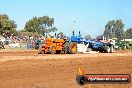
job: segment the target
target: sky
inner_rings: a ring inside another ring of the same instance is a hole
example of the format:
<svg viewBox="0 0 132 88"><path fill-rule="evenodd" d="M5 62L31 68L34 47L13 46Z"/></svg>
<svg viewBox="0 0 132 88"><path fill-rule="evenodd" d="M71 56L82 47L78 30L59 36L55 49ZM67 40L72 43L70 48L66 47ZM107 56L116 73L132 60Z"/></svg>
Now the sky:
<svg viewBox="0 0 132 88"><path fill-rule="evenodd" d="M55 22L54 27L55 25L58 29L58 32L61 31L65 33L65 34L69 36L71 35L73 30L75 31L76 35L78 35L78 31L80 31L83 36L90 34L93 38L99 35L103 34L107 22L111 20L122 19L125 26L124 30L126 30L131 27L132 27L132 0L0 0L0 14L6 14L8 15L10 19L15 21L17 25L17 30L22 30L24 27L26 22L31 19L35 16L39 17L42 16L48 16L54 18Z"/></svg>

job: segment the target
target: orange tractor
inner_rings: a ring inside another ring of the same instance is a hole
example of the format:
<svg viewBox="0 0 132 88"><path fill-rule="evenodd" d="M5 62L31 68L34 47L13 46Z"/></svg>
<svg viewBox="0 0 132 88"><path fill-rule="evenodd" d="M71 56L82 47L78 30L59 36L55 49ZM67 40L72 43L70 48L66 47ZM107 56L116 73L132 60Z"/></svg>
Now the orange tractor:
<svg viewBox="0 0 132 88"><path fill-rule="evenodd" d="M51 38L46 38L45 42L39 49L39 53L43 54L44 52L44 54L47 53L54 54L59 53L57 54L62 53L69 54L73 54L77 52L77 44L74 42L70 42L63 39Z"/></svg>

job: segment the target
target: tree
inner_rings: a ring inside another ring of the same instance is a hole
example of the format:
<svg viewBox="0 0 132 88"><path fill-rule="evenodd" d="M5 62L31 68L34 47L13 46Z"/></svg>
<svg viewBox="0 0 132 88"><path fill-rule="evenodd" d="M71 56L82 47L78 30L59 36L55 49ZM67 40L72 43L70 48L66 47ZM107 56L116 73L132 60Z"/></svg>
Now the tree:
<svg viewBox="0 0 132 88"><path fill-rule="evenodd" d="M105 27L105 30L103 36L104 36L108 38L116 38L120 40L125 38L125 33L123 29L125 25L124 25L122 20L111 20L113 21L108 21L108 22Z"/></svg>
<svg viewBox="0 0 132 88"><path fill-rule="evenodd" d="M89 34L85 36L85 40L86 39L92 40L91 36Z"/></svg>
<svg viewBox="0 0 132 88"><path fill-rule="evenodd" d="M115 20L111 20L113 21L108 21L108 22L105 27L105 30L103 35L108 38L112 38L115 37L114 30L114 28Z"/></svg>
<svg viewBox="0 0 132 88"><path fill-rule="evenodd" d="M8 15L4 14L0 14L0 34L6 36L4 37L9 36L13 34L16 35L17 31L16 30L17 24L16 26L15 21L9 19Z"/></svg>
<svg viewBox="0 0 132 88"><path fill-rule="evenodd" d="M128 28L130 29L127 29L126 34L126 38L130 38L131 40L132 36L132 28Z"/></svg>
<svg viewBox="0 0 132 88"><path fill-rule="evenodd" d="M32 36L33 37L41 37L41 35L37 33L29 32L27 32L22 30L18 32L18 36L21 38L22 38L26 36L28 37L28 38Z"/></svg>
<svg viewBox="0 0 132 88"><path fill-rule="evenodd" d="M116 20L115 29L115 38L116 38L120 40L124 39L126 37L125 32L123 29L125 25L125 23L124 25L122 20Z"/></svg>
<svg viewBox="0 0 132 88"><path fill-rule="evenodd" d="M25 28L24 29L29 32L34 32L32 33L38 32L36 33L43 34L44 32L48 33L57 31L57 28L52 26L54 25L54 19L47 16L42 16L44 17L34 17L30 20L27 22L26 21Z"/></svg>

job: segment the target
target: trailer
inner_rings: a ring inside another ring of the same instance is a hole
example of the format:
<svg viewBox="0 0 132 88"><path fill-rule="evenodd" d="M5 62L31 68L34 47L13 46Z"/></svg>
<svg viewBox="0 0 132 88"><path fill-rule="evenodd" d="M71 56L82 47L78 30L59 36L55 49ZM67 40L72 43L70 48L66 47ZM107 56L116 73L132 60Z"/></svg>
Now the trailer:
<svg viewBox="0 0 132 88"><path fill-rule="evenodd" d="M93 51L97 51L101 52L110 53L111 52L112 54L113 50L113 46L112 41L106 42L108 43L104 42L98 42L93 40L89 40L82 38L81 39L81 35L80 30L78 36L75 36L75 34L73 30L71 38L71 42L76 42L77 44L77 51L79 52L84 52L82 53L92 50ZM83 48L83 51L82 50Z"/></svg>

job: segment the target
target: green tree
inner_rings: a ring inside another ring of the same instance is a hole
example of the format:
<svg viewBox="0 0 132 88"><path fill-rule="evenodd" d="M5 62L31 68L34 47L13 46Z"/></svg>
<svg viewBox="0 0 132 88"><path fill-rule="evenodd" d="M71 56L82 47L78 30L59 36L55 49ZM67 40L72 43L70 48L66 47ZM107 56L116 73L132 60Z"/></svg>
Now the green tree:
<svg viewBox="0 0 132 88"><path fill-rule="evenodd" d="M128 28L130 29L127 29L126 34L126 38L130 38L131 40L132 36L132 28Z"/></svg>
<svg viewBox="0 0 132 88"><path fill-rule="evenodd" d="M24 29L29 32L31 32L35 33L36 32L40 34L44 34L42 33L44 32L48 33L57 31L57 28L52 26L54 25L54 19L47 16L42 16L44 17L34 17L30 20L27 22L26 21L25 28Z"/></svg>
<svg viewBox="0 0 132 88"><path fill-rule="evenodd" d="M17 33L16 29L17 25L16 25L15 21L9 19L8 15L4 14L0 14L0 35L4 35L5 37L8 36L12 35L12 34L16 35Z"/></svg>
<svg viewBox="0 0 132 88"><path fill-rule="evenodd" d="M115 29L115 33L114 31L115 35L115 39L116 38L120 40L125 38L126 37L124 29L125 23L124 25L122 20L116 20Z"/></svg>
<svg viewBox="0 0 132 88"><path fill-rule="evenodd" d="M115 37L114 30L114 28L115 20L111 20L113 21L108 21L108 22L105 27L105 30L103 35L108 38L112 38Z"/></svg>
<svg viewBox="0 0 132 88"><path fill-rule="evenodd" d="M120 40L125 38L124 26L126 25L124 25L122 20L111 20L113 21L108 21L108 22L105 27L105 30L103 36L107 37L108 38L116 38Z"/></svg>
<svg viewBox="0 0 132 88"><path fill-rule="evenodd" d="M23 31L19 31L18 34L19 37L22 38L25 36L27 36L29 39L30 36L35 37L41 37L41 35L37 33L29 32Z"/></svg>

